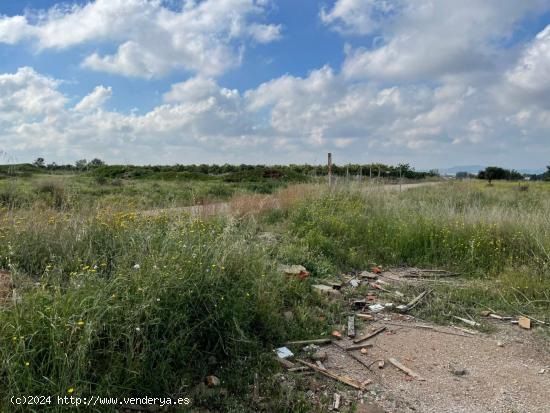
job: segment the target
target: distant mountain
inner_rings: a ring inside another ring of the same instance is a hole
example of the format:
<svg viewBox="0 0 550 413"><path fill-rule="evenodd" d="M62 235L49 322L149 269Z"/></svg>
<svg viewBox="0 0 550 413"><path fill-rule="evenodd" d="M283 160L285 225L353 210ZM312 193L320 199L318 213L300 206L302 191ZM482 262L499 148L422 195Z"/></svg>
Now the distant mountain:
<svg viewBox="0 0 550 413"><path fill-rule="evenodd" d="M459 172L467 172L473 174L477 174L481 170L485 169L485 166L479 165L464 165L460 166L454 166L449 168L445 168L439 169L440 174L445 175L454 175ZM540 174L546 171L546 168L522 168L517 171L524 174ZM508 169L505 165L504 168Z"/></svg>

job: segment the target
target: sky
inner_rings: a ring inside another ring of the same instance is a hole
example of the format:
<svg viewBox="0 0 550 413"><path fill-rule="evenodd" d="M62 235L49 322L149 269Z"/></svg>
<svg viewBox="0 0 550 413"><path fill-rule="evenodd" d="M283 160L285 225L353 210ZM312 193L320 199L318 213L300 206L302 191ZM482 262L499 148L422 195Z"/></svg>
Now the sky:
<svg viewBox="0 0 550 413"><path fill-rule="evenodd" d="M458 165L496 165L514 168L542 168L550 163L550 1L546 0L171 0L96 0L90 1L0 0L0 152L4 162L30 162L41 156L48 162L71 163L78 159L99 157L109 163L153 164L228 163L276 164L325 162L327 152L332 152L335 163L408 163L419 169L443 168Z"/></svg>

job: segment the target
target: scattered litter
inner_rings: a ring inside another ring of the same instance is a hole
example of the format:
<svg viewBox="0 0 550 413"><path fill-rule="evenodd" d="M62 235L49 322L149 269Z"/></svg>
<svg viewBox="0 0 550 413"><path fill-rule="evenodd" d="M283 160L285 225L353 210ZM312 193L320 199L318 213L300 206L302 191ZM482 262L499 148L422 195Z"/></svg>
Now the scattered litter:
<svg viewBox="0 0 550 413"><path fill-rule="evenodd" d="M522 316L518 318L518 324L521 328L526 329L531 329L531 319Z"/></svg>
<svg viewBox="0 0 550 413"><path fill-rule="evenodd" d="M393 303L385 303L384 306L387 309L392 309L394 305Z"/></svg>
<svg viewBox="0 0 550 413"><path fill-rule="evenodd" d="M381 268L380 266L376 266L372 268L371 272L375 274L381 274L382 272Z"/></svg>
<svg viewBox="0 0 550 413"><path fill-rule="evenodd" d="M336 410L335 411L339 410L340 406L341 398L340 394L336 393L334 395L334 400L332 408L332 410Z"/></svg>
<svg viewBox="0 0 550 413"><path fill-rule="evenodd" d="M457 319L471 326L475 327L479 327L480 325L481 324L474 321L460 317L456 316L453 316L453 318Z"/></svg>
<svg viewBox="0 0 550 413"><path fill-rule="evenodd" d="M347 333L348 337L353 338L355 337L355 317L354 315L350 315L349 317L348 315L348 329Z"/></svg>
<svg viewBox="0 0 550 413"><path fill-rule="evenodd" d="M360 352L365 355L368 354L368 348L366 347L362 347L364 348L361 348Z"/></svg>
<svg viewBox="0 0 550 413"><path fill-rule="evenodd" d="M498 347L504 347L504 343L501 341L497 341L497 343L496 343Z"/></svg>
<svg viewBox="0 0 550 413"><path fill-rule="evenodd" d="M368 307L371 312L376 313L383 311L385 308L383 305L379 304L373 304Z"/></svg>
<svg viewBox="0 0 550 413"><path fill-rule="evenodd" d="M545 373L546 369L542 368L543 369L539 370L538 374L542 375L543 374Z"/></svg>
<svg viewBox="0 0 550 413"><path fill-rule="evenodd" d="M373 337L386 330L388 328L385 326L383 326L372 332L368 334L353 340L354 343L359 343L363 341L365 341Z"/></svg>
<svg viewBox="0 0 550 413"><path fill-rule="evenodd" d="M305 361L300 359L297 359L298 362L328 377L350 386L359 390L364 390L365 387L363 383L360 383L356 380L346 376L340 376L327 370L323 370L316 365Z"/></svg>
<svg viewBox="0 0 550 413"><path fill-rule="evenodd" d="M280 347L275 350L278 358L282 359L291 358L295 355L286 347Z"/></svg>
<svg viewBox="0 0 550 413"><path fill-rule="evenodd" d="M319 368L323 370L326 370L326 368L323 364L322 361L318 360L316 360L316 363Z"/></svg>
<svg viewBox="0 0 550 413"><path fill-rule="evenodd" d="M357 309L363 309L367 304L367 303L366 299L357 299L359 300L354 300L353 305L354 308Z"/></svg>
<svg viewBox="0 0 550 413"><path fill-rule="evenodd" d="M362 319L365 320L371 321L374 320L374 316L370 314L365 314L360 313L356 314L357 317Z"/></svg>
<svg viewBox="0 0 550 413"><path fill-rule="evenodd" d="M385 364L384 360L379 360L378 363L378 369L383 369Z"/></svg>
<svg viewBox="0 0 550 413"><path fill-rule="evenodd" d="M388 361L397 368L404 372L411 377L412 377L419 381L426 381L424 378L414 371L405 366L396 359L394 358L389 358Z"/></svg>

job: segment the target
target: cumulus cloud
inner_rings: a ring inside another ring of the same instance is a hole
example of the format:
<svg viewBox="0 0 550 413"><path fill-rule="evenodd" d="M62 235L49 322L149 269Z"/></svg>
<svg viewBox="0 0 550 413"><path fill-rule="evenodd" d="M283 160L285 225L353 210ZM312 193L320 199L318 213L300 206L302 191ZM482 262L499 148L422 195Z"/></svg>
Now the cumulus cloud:
<svg viewBox="0 0 550 413"><path fill-rule="evenodd" d="M31 120L58 113L64 106L68 99L57 90L60 82L47 76L41 75L31 68L27 67L22 67L15 73L0 74L0 121L7 121L16 123Z"/></svg>
<svg viewBox="0 0 550 413"><path fill-rule="evenodd" d="M57 6L33 16L0 16L0 42L13 44L25 39L31 39L35 41L39 49L63 49L86 43L100 45L106 42L118 44L116 52L112 54L92 53L83 62L83 66L96 70L147 78L161 76L175 70L183 70L210 75L218 75L240 63L242 50L247 41L266 43L279 39L282 25L260 23L256 20L265 15L268 2L261 0L227 0L222 2L214 0L195 1L185 0L180 10L174 10L164 6L160 0L96 0L83 5Z"/></svg>
<svg viewBox="0 0 550 413"><path fill-rule="evenodd" d="M537 35L530 45L525 50L516 66L511 70L506 75L509 82L528 93L542 94L546 94L550 93L550 24Z"/></svg>
<svg viewBox="0 0 550 413"><path fill-rule="evenodd" d="M74 109L78 111L89 111L101 108L104 103L112 96L112 87L97 86L90 94L86 96L76 105Z"/></svg>
<svg viewBox="0 0 550 413"><path fill-rule="evenodd" d="M410 1L398 0L338 0L331 11L321 13L321 18L324 23L346 34L364 35L375 31L379 36L375 42L349 51L342 71L350 78L373 78L387 80L428 80L439 76L491 70L498 65L501 52L499 44L510 39L518 22L530 13L548 9L550 5L543 1L518 2L514 0L469 0L461 1L445 0L441 1L421 0Z"/></svg>

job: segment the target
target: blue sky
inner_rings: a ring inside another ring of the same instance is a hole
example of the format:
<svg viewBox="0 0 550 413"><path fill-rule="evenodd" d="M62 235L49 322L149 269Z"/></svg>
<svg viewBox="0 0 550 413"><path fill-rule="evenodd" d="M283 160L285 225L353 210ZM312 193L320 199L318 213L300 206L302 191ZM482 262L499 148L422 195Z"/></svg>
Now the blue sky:
<svg viewBox="0 0 550 413"><path fill-rule="evenodd" d="M257 0L108 0L80 1L30 0L0 3L0 149L22 163L43 155L47 161L72 162L76 159L99 157L111 163L290 163L321 162L329 151L334 153L336 162L408 162L420 168L445 167L463 164L494 164L518 168L538 168L550 164L550 4L543 0L520 2L513 0L329 0L325 1Z"/></svg>

